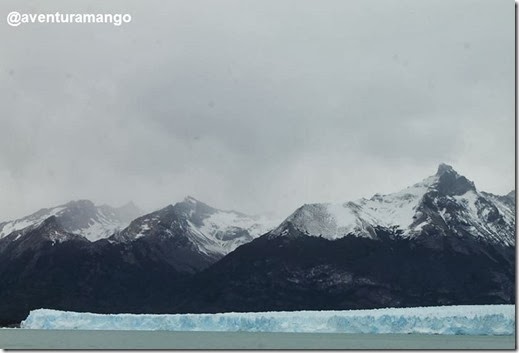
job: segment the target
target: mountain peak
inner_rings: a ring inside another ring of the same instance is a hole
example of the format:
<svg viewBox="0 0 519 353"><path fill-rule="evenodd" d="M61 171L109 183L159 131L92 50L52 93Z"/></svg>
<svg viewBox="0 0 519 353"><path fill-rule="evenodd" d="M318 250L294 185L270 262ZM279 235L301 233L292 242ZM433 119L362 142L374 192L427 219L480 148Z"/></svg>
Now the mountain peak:
<svg viewBox="0 0 519 353"><path fill-rule="evenodd" d="M441 163L438 168L436 175L438 178L437 190L441 192L442 194L447 195L455 196L456 195L462 195L469 191L475 191L476 189L474 183L463 176L459 174L454 170L452 166L442 163Z"/></svg>
<svg viewBox="0 0 519 353"><path fill-rule="evenodd" d="M87 208L95 208L95 206L93 202L89 200L83 199L81 200L74 200L69 202L65 204L66 207L70 207Z"/></svg>
<svg viewBox="0 0 519 353"><path fill-rule="evenodd" d="M440 163L438 167L436 175L439 176L441 176L445 174L453 174L458 175L458 174L451 165L446 164L444 163Z"/></svg>
<svg viewBox="0 0 519 353"><path fill-rule="evenodd" d="M19 238L19 235L24 235L24 237L31 237L30 243L33 245L42 241L52 241L52 243L59 243L70 240L75 240L85 242L89 241L81 235L70 233L65 229L56 215L51 215L40 223L33 225L21 230L17 231L18 235L15 240Z"/></svg>
<svg viewBox="0 0 519 353"><path fill-rule="evenodd" d="M174 205L174 208L178 210L190 211L194 211L204 213L213 213L219 210L201 201L196 199L193 197L188 195L184 198L182 202L179 202Z"/></svg>
<svg viewBox="0 0 519 353"><path fill-rule="evenodd" d="M211 214L217 212L218 210L198 200L191 196L186 196L181 203L180 201L174 205L173 208L176 212L181 212L179 213L188 214L190 218L195 214L200 215L207 214Z"/></svg>

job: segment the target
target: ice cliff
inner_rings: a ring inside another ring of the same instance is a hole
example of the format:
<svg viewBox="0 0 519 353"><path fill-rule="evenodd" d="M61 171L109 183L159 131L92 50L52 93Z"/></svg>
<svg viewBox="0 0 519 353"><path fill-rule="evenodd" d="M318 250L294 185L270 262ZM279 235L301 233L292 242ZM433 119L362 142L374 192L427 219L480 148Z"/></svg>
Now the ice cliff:
<svg viewBox="0 0 519 353"><path fill-rule="evenodd" d="M515 330L515 305L475 305L473 306L455 306L377 309L373 310L319 311L240 313L203 314L175 314L161 315L139 314L101 314L70 312L42 309L31 311L28 317L21 324L22 328L33 329L128 330L206 331L288 332L355 333L411 333L477 335L512 335Z"/></svg>

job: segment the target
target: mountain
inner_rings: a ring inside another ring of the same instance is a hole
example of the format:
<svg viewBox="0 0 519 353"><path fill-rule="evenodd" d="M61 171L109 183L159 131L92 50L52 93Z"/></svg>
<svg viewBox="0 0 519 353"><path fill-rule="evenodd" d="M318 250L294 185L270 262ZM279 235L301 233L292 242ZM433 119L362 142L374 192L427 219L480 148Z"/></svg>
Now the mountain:
<svg viewBox="0 0 519 353"><path fill-rule="evenodd" d="M106 205L96 206L89 200L77 200L57 207L42 209L28 216L12 221L0 223L0 239L5 237L13 232L17 231L40 224L50 217L55 217L66 232L80 235L91 241L109 237L115 232L127 226L133 219L142 214L140 210L132 203L130 203L119 208L115 208Z"/></svg>
<svg viewBox="0 0 519 353"><path fill-rule="evenodd" d="M339 204L311 204L300 207L273 231L240 247L206 270L194 276L189 288L174 309L179 312L204 312L347 309L466 304L502 304L515 302L515 198L510 195L498 196L478 191L473 182L458 174L452 167L442 164L434 175L400 192Z"/></svg>
<svg viewBox="0 0 519 353"><path fill-rule="evenodd" d="M448 305L495 304L515 304L515 253L513 248L481 243L472 238L445 237L441 236L430 238L428 242L400 238L382 229L375 229L377 239L349 236L334 240L306 235L290 228L291 237L272 237L264 236L240 247L206 270L195 275L185 292L173 307L171 311L182 313L201 313L310 310L337 310Z"/></svg>
<svg viewBox="0 0 519 353"><path fill-rule="evenodd" d="M247 216L236 211L221 211L189 197L180 202L135 219L126 227L109 236L89 237L98 241L89 241L81 232L88 228L80 220L93 218L67 215L84 215L86 212L70 212L74 207L43 212L26 218L26 227L9 233L0 240L0 325L15 323L25 318L30 310L39 308L106 313L170 313L248 311L349 309L474 304L515 304L515 192L501 196L479 191L473 182L446 165L440 165L435 174L410 187L395 193L339 204L305 204L276 226L270 219ZM11 230L25 223L20 222L9 225Z"/></svg>
<svg viewBox="0 0 519 353"><path fill-rule="evenodd" d="M412 186L398 192L386 195L375 194L372 198L337 204L311 204L302 206L284 221L271 235L281 235L287 233L289 225L307 235L320 236L331 240L341 238L348 235L372 238L376 237L375 227L379 227L393 232L400 237L411 238L432 235L455 236L459 237L468 236L484 241L511 246L515 246L515 200L511 193L505 196L498 196L478 191L473 182L460 175L450 166L441 163L436 174Z"/></svg>
<svg viewBox="0 0 519 353"><path fill-rule="evenodd" d="M1 227L5 234L0 240L0 256L5 249L9 249L12 254L22 253L28 248L33 249L45 242L53 246L57 243L73 240L77 241L81 240L94 242L92 249L107 247L118 248L129 260L137 253L146 252L146 256L168 264L178 272L193 273L207 267L237 247L273 229L279 222L263 217L254 217L233 211L221 211L191 197L186 197L183 201L137 218L130 222L129 219L140 212L132 203L117 209L106 206L95 206L92 202L84 200L70 202L62 206L42 210L19 220L3 223ZM126 228L121 229L126 223L130 223Z"/></svg>
<svg viewBox="0 0 519 353"><path fill-rule="evenodd" d="M225 211L219 210L188 196L183 201L138 218L132 222L127 228L115 234L109 239L115 242L123 242L134 241L142 237L169 238L177 236L185 237L194 247L198 253L217 259L227 254L242 245L268 232L278 225L280 220L268 218L264 216L250 216L234 211Z"/></svg>
<svg viewBox="0 0 519 353"><path fill-rule="evenodd" d="M177 239L166 242L155 242L149 243L144 240L133 244L115 244L105 239L92 242L80 235L67 232L56 216L51 216L42 222L10 234L0 240L0 325L7 325L19 322L33 309L41 307L59 308L76 311L115 312L153 312L164 310L168 307L172 297L182 288L189 273L185 271L189 267L190 253L183 256L182 247L176 243L182 241Z"/></svg>
<svg viewBox="0 0 519 353"><path fill-rule="evenodd" d="M31 309L42 307L80 311L109 312L164 312L169 310L179 294L185 290L190 276L210 266L234 248L255 238L273 228L275 224L263 217L251 217L237 212L218 210L188 196L184 201L133 220L126 228L106 237L105 233L95 234L91 233L99 223L80 221L93 219L100 214L114 218L124 212L117 213L104 206L98 208L89 202L74 202L61 207L42 211L17 222L12 227L30 224L24 228L13 231L0 239L0 324L8 324L22 320ZM92 234L90 241L86 238L84 234ZM83 227L86 222L91 228Z"/></svg>
<svg viewBox="0 0 519 353"><path fill-rule="evenodd" d="M30 249L32 250L36 249L39 250L42 245L47 243L52 246L63 242L72 241L81 243L89 241L82 236L68 232L61 224L56 216L52 215L46 219L22 229L14 231L0 240L0 254L5 252L11 259L21 255L26 251Z"/></svg>

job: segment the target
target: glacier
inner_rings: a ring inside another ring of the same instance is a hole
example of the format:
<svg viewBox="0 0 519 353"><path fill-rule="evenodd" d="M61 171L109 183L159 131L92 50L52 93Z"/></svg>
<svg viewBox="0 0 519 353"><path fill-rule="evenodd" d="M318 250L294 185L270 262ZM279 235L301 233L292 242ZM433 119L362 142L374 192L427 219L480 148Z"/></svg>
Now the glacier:
<svg viewBox="0 0 519 353"><path fill-rule="evenodd" d="M515 331L515 305L465 305L463 306L452 306L374 309L370 310L320 311L271 312L201 314L96 314L43 309L33 310L21 324L22 329L57 329L68 330L72 329L91 330L160 330L171 331L288 332L315 333L407 333L461 335L512 335Z"/></svg>

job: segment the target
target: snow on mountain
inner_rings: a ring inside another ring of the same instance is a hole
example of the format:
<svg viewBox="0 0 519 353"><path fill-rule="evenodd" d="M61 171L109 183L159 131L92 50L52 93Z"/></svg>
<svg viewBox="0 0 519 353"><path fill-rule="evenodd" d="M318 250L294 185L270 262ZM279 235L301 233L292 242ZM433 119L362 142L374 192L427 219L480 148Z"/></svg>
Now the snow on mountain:
<svg viewBox="0 0 519 353"><path fill-rule="evenodd" d="M9 255L11 256L20 254L29 249L37 249L42 241L51 241L52 245L58 243L62 243L66 241L75 240L85 242L89 242L83 236L66 231L58 220L56 216L54 215L45 219L39 223L32 224L22 229L16 230L1 239L0 246L0 253L4 251L11 243L20 239L21 246L11 249Z"/></svg>
<svg viewBox="0 0 519 353"><path fill-rule="evenodd" d="M183 201L141 217L132 222L128 227L110 238L113 241L132 241L145 236L172 237L177 236L186 237L203 254L220 256L229 253L238 247L271 230L279 224L280 220L262 216L250 216L234 211L225 211L216 209L188 196Z"/></svg>
<svg viewBox="0 0 519 353"><path fill-rule="evenodd" d="M65 206L59 206L49 209L42 209L26 217L17 220L5 222L0 223L0 238L3 238L12 233L23 229L32 226L40 224L46 219L50 217L54 216L64 210Z"/></svg>
<svg viewBox="0 0 519 353"><path fill-rule="evenodd" d="M307 235L320 236L330 239L336 239L351 234L356 236L372 238L376 237L375 227L391 229L397 234L403 237L412 237L434 233L462 236L468 235L488 241L513 246L515 242L515 191L505 196L498 196L478 191L473 183L459 174L450 166L441 163L436 174L414 185L395 193L384 195L376 194L372 198L337 204L307 204L297 210L272 232L273 236L289 234L288 224Z"/></svg>
<svg viewBox="0 0 519 353"><path fill-rule="evenodd" d="M132 202L119 208L114 208L106 205L96 206L90 201L86 200L77 200L57 207L42 209L28 216L16 220L0 223L0 238L3 238L12 233L30 227L38 226L51 217L55 216L57 220L63 227L66 232L81 235L91 241L95 241L103 238L107 238L115 232L127 226L140 212Z"/></svg>

